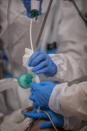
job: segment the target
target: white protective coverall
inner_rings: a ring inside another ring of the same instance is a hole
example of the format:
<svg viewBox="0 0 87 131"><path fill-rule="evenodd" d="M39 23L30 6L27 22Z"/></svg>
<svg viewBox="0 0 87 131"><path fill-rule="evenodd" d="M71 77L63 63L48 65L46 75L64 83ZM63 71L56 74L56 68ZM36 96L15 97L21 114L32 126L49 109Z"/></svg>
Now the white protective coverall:
<svg viewBox="0 0 87 131"><path fill-rule="evenodd" d="M44 36L42 44L42 50L44 50L45 52L47 42L48 43L51 43L55 41L57 42L58 50L57 54L51 55L50 55L53 60L57 66L58 67L58 71L56 75L57 76L52 77L52 80L55 80L63 82L68 82L78 79L78 81L84 77L86 77L87 73L87 49L86 51L87 45L87 29L83 21L79 15L76 9L73 5L72 2L67 0L63 1L62 0L60 1L54 0L54 5L51 11L50 12L47 23L47 25L44 32ZM87 102L87 88L85 88L86 84L86 83L83 83L83 85L74 85L70 87L67 86L67 83L63 83L65 84L57 85L55 87L51 95L49 102L49 106L52 110L56 112L65 115L63 116L74 116L77 112L78 119L81 114L78 113L82 113L84 119L87 120L87 116L85 116L84 118L85 113L87 115L87 106L86 108ZM80 1L76 0L76 2L78 3L80 10L81 8L82 10ZM73 117L68 119L73 122L73 121L79 126L73 119ZM80 95L81 101L77 101L78 99L78 95ZM74 130L80 130L78 129L73 128L74 126L71 128ZM70 110L71 114L68 114L68 110ZM83 106L83 108L81 108L80 104L84 105ZM68 105L68 103L70 107L67 111ZM76 108L74 110L73 107ZM77 110L75 113L75 110L76 109ZM75 114L73 115L73 111ZM84 110L81 109L85 108L84 109ZM76 90L75 88L76 86Z"/></svg>
<svg viewBox="0 0 87 131"><path fill-rule="evenodd" d="M87 82L83 81L85 82L82 82L78 84L74 84L70 86L66 83L57 85L54 89L50 98L49 105L51 109L55 112L62 114L67 117L71 116L74 117L76 116L77 117L81 120L85 121L87 125ZM87 126L83 128L82 131L86 131L87 130ZM56 99L55 97L56 95Z"/></svg>
<svg viewBox="0 0 87 131"><path fill-rule="evenodd" d="M87 49L86 51L87 43L87 29L83 21L80 16L79 16L77 11L73 4L68 0L63 1L65 0L58 1L54 0L53 3L53 7L50 12L45 29L43 34L42 45L42 50L46 50L46 47L47 43L52 43L56 41L58 49L57 54L51 55L51 57L58 67L58 72L54 78L52 76L52 79L63 82L66 81L71 81L82 77L87 75L87 70L86 66L87 62ZM77 0L75 1L81 3L79 2L81 1ZM79 8L81 8L80 6Z"/></svg>
<svg viewBox="0 0 87 131"><path fill-rule="evenodd" d="M80 79L83 79L83 77L86 77L87 73L87 67L86 69L87 61L87 49L86 51L87 45L87 29L83 21L79 15L76 9L72 3L71 1L67 0L63 1L65 0L57 1L59 0L54 0L47 20L45 29L43 34L42 41L42 50L45 51L46 51L47 42L48 43L52 43L56 41L57 43L58 50L56 54L52 55L50 55L53 60L57 66L58 67L58 71L55 77L49 78L49 79L54 81L55 80L62 82L70 82L76 79L78 79L78 84ZM49 106L52 110L61 113L59 114L63 113L63 115L67 116L68 112L64 112L64 105L62 110L61 105L63 103L64 103L61 99L61 103L58 98L63 98L61 97L62 91L65 96L64 91L65 87L66 89L67 84L65 83L61 85L56 85L56 86L53 91L49 101ZM75 117L70 117L70 114L68 119L66 116L65 121L65 125L64 125L66 129L73 129L74 131L79 129L76 129L78 124L78 128L79 128L80 119L78 118L76 121ZM79 0L75 0L78 4L80 9L82 10L81 4ZM68 100L71 100L70 95L67 93ZM26 52L25 57L29 54L27 53ZM72 93L72 90L70 90L71 92L69 93Z"/></svg>
<svg viewBox="0 0 87 131"><path fill-rule="evenodd" d="M76 79L79 78L78 83L80 79L83 79L84 75L87 79L86 75L87 73L87 66L86 68L87 60L87 49L86 51L87 43L87 29L84 23L78 14L77 10L75 8L72 3L72 2L65 0L67 1L60 1L60 5L61 5L58 9L59 1L55 1L54 3L54 7L52 9L52 13L50 10L50 14L47 23L46 29L45 29L43 42L42 49L45 50L46 48L46 43L51 43L54 41L56 41L58 45L58 50L57 54L53 55L50 55L53 60L56 64L58 68L58 72L54 78L52 77L53 80L57 80L62 82L66 81L68 82ZM87 115L87 106L86 108L87 102L87 96L86 91L87 93L87 88L85 88L86 84L86 83L83 83L83 85L74 85L70 87L69 88L66 83L59 85L58 86L57 84L53 91L49 101L49 106L52 110L65 116L75 116L75 115L79 117L81 114L79 113L82 113L83 117L83 121L85 119L87 122L87 117L84 115ZM84 105L83 106L83 108L81 108L80 104ZM69 109L71 113L69 115L68 113ZM81 99L78 98L78 96L79 94ZM69 108L68 109L68 104L71 107ZM52 22L49 26L50 21L52 21ZM76 1L78 4L78 0ZM61 20L60 17L57 16L61 16ZM76 100L80 99L79 100L79 101ZM75 129L76 128L72 129L75 130ZM81 5L80 8L81 10ZM50 30L53 29L55 30ZM55 18L55 22L54 20ZM76 86L76 90L75 88Z"/></svg>
<svg viewBox="0 0 87 131"><path fill-rule="evenodd" d="M0 24L2 27L2 29L0 33L0 39L2 39L4 44L4 48L7 56L8 56L8 61L5 61L5 69L14 76L17 76L23 72L25 72L25 70L22 65L22 54L25 47L28 47L28 31L29 21L25 16L25 11L24 6L20 0L0 0ZM29 127L29 123L32 121L29 119L25 119L21 111L27 107L28 107L33 104L31 102L28 98L29 94L29 90L24 90L19 87L16 79L14 78L5 78L1 80L0 81L0 121L4 116L4 120L3 122L0 126L0 131L25 131L26 128ZM11 2L10 5L10 7L8 5L9 1ZM8 19L7 20L7 15L10 18ZM27 43L26 40L26 36L27 38ZM19 52L18 50L20 50L20 54ZM9 11L8 8L8 6L9 7ZM14 111L16 112L12 113ZM20 107L21 109L20 111ZM16 111L14 110L18 110ZM13 114L10 114L11 113Z"/></svg>
<svg viewBox="0 0 87 131"><path fill-rule="evenodd" d="M55 100L53 96L51 96L50 101L51 99L50 103L54 101L55 107L53 108L54 107L50 105L50 106L53 110L57 112L61 112L63 114L67 116L76 116L80 119L87 121L87 82L83 81L85 82L82 82L78 84L74 84L70 86L69 85L65 83L65 84L61 84L55 88L53 92L55 92L56 97L57 95L56 99ZM58 95L57 97L58 90L62 90L60 92L60 98ZM65 87L63 86L65 85Z"/></svg>
<svg viewBox="0 0 87 131"><path fill-rule="evenodd" d="M47 49L46 48L46 44L49 42L50 43L56 41L58 45L58 54L52 56L52 58L58 66L59 73L56 75L56 79L54 76L54 80L60 80L63 82L66 81L71 81L79 77L85 76L86 72L86 63L84 63L84 61L86 62L86 50L85 52L86 46L87 36L86 29L84 23L78 14L71 2L67 1L62 1L54 0L52 6L46 25L47 25L43 34L43 38L42 42L43 50ZM7 51L9 58L11 57L12 62L11 63L11 72L17 76L22 72L24 72L23 66L21 69L22 60L22 57L24 53L24 49L25 47L29 47L29 37L28 31L29 23L29 19L28 19L23 15L24 13L24 8L22 11L20 16L16 11L18 11L17 10L11 6L10 18L9 27L4 29L4 30L1 35L2 38L5 44L5 47ZM74 129L77 124L75 118L74 120L74 124L72 120L67 118L66 126L68 128L70 127ZM14 105L12 101L10 96L14 94L14 89L12 94L12 91L9 95L9 90L7 93L8 99L8 103L9 103L11 108L15 107L16 109L16 104ZM24 90L22 90L22 94L20 90L15 96L21 96L21 102L24 98L24 93L23 95ZM1 10L5 13L7 12L3 9L7 9L6 8L6 5L5 5L1 7L5 7ZM7 48L9 44L10 44L12 48L10 49ZM19 3L13 0L12 2L17 4ZM6 23L5 24L4 22L3 27L6 27ZM78 128L80 123L81 122L78 122ZM5 1L2 1L2 3L5 3ZM8 39L8 33L10 37ZM72 28L73 24L75 26ZM17 103L20 101L16 101ZM45 1L46 3L48 2L46 1ZM85 58L83 57L84 55L85 57ZM6 14L4 15L7 16ZM20 54L19 52L20 49ZM9 34L8 32L9 30Z"/></svg>
<svg viewBox="0 0 87 131"><path fill-rule="evenodd" d="M4 46L5 51L8 58L8 59L7 63L5 60L5 69L14 76L18 77L20 74L26 71L24 67L22 65L22 57L24 52L24 48L27 47L28 47L28 31L29 21L25 16L25 9L23 3L22 5L22 1L18 0L2 0L0 2L0 7L1 21L0 25L2 26L2 30L0 36L1 39L3 40ZM20 88L17 83L17 80L13 78L9 79L10 78L6 79L0 80L0 92L2 91L4 92L0 93L0 112L7 114L10 112L11 112L22 107L24 108L29 106L30 102L28 98L29 92ZM10 8L8 5L9 1L10 1ZM8 7L9 7L9 11L8 12ZM8 20L7 18L8 15ZM20 54L19 52L20 49ZM27 37L27 41L26 39Z"/></svg>

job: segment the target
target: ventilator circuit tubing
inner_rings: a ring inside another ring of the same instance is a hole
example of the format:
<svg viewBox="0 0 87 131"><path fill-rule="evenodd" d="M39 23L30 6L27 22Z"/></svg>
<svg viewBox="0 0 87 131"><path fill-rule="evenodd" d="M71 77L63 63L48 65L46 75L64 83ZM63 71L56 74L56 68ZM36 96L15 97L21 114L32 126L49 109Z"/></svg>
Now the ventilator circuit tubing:
<svg viewBox="0 0 87 131"><path fill-rule="evenodd" d="M32 38L32 28L33 20L31 18L30 23L30 43L32 51L33 54L34 51Z"/></svg>

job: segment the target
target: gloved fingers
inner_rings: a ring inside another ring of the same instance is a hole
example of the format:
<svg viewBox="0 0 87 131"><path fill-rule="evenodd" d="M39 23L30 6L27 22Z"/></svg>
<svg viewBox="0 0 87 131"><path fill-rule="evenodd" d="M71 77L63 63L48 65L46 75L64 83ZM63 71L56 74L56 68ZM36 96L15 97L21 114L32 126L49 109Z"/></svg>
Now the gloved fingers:
<svg viewBox="0 0 87 131"><path fill-rule="evenodd" d="M40 106L36 103L38 102L33 101L33 104L32 104L34 108L38 108Z"/></svg>
<svg viewBox="0 0 87 131"><path fill-rule="evenodd" d="M31 6L31 0L24 0L24 5L27 10L30 10Z"/></svg>
<svg viewBox="0 0 87 131"><path fill-rule="evenodd" d="M32 66L32 61L41 53L38 52L37 52L33 53L33 54L30 58L28 64L30 66Z"/></svg>
<svg viewBox="0 0 87 131"><path fill-rule="evenodd" d="M37 113L38 106L36 109L35 106L32 112L33 113Z"/></svg>
<svg viewBox="0 0 87 131"><path fill-rule="evenodd" d="M29 117L29 115L32 113L25 112L24 111L24 116ZM31 118L31 117L30 116L30 118Z"/></svg>
<svg viewBox="0 0 87 131"><path fill-rule="evenodd" d="M31 66L34 66L32 67L36 66L44 61L46 61L47 56L45 55L47 54L43 54L39 53L40 54L31 61ZM47 63L48 63L48 62L47 61Z"/></svg>
<svg viewBox="0 0 87 131"><path fill-rule="evenodd" d="M32 93L29 97L30 100L35 101L36 98L35 97Z"/></svg>
<svg viewBox="0 0 87 131"><path fill-rule="evenodd" d="M30 87L34 90L32 91L36 91L39 87L40 89L40 84L33 82L30 84Z"/></svg>
<svg viewBox="0 0 87 131"><path fill-rule="evenodd" d="M32 105L36 108L38 108L38 102L37 104L35 95L31 94L29 97L29 99L33 101Z"/></svg>
<svg viewBox="0 0 87 131"><path fill-rule="evenodd" d="M31 87L30 92L32 95L34 91Z"/></svg>
<svg viewBox="0 0 87 131"><path fill-rule="evenodd" d="M46 121L48 122L45 122L40 125L40 129L45 129L51 127L52 127L52 125L50 121Z"/></svg>
<svg viewBox="0 0 87 131"><path fill-rule="evenodd" d="M34 88L31 88L30 90L31 94L34 94L35 92Z"/></svg>
<svg viewBox="0 0 87 131"><path fill-rule="evenodd" d="M46 117L45 113L41 112L33 113L26 113L25 111L24 115L31 118L37 119L42 118L47 119L47 115Z"/></svg>
<svg viewBox="0 0 87 131"><path fill-rule="evenodd" d="M38 65L36 66L32 69L33 72L37 72L38 70L42 69L47 66L48 66L48 64L47 60L42 62Z"/></svg>
<svg viewBox="0 0 87 131"><path fill-rule="evenodd" d="M44 111L48 112L49 110L49 108L47 107L42 106L44 107L40 107L41 111Z"/></svg>
<svg viewBox="0 0 87 131"><path fill-rule="evenodd" d="M47 72L48 71L48 67L44 67L46 68L36 71L36 74L42 74Z"/></svg>
<svg viewBox="0 0 87 131"><path fill-rule="evenodd" d="M37 113L37 108L34 108L32 112L31 111L32 114ZM24 116L27 116L27 118L29 113L28 112L24 112Z"/></svg>

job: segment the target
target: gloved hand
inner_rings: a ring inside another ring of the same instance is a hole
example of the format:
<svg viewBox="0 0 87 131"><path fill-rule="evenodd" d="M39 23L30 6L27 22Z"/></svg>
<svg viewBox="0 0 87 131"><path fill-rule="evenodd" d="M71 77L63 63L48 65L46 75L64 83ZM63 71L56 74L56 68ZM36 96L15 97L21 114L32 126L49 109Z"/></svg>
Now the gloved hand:
<svg viewBox="0 0 87 131"><path fill-rule="evenodd" d="M19 111L16 111L10 115L5 117L3 122L0 126L0 131L25 131L29 126L29 122L30 124L32 120L28 118L25 118L21 111L22 110L17 110Z"/></svg>
<svg viewBox="0 0 87 131"><path fill-rule="evenodd" d="M64 117L63 116L58 114L54 112L49 109L45 109L44 111L38 112L26 113L25 111L24 115L31 118L36 119L41 119L39 118L47 119L47 121L41 124L40 127L42 129L48 128L52 127L52 126L51 122L49 118L46 114L45 112L47 112L50 116L53 122L56 127L63 127L64 125Z"/></svg>
<svg viewBox="0 0 87 131"><path fill-rule="evenodd" d="M38 107L48 107L49 99L53 90L56 85L55 83L48 81L41 81L40 84L38 84L34 82L33 81L30 85L31 89L31 94L29 98L33 101L33 106L37 108Z"/></svg>
<svg viewBox="0 0 87 131"><path fill-rule="evenodd" d="M31 9L31 0L22 0L24 1L24 5L26 9L27 13L27 16L31 18L32 18ZM41 15L41 10L42 0L38 0L36 1L40 1L40 6L39 15Z"/></svg>
<svg viewBox="0 0 87 131"><path fill-rule="evenodd" d="M30 58L29 62L29 66L32 66L33 67L32 71L38 74L44 74L48 77L50 77L54 76L57 72L57 68L56 64L52 61L51 57L47 54L42 52L35 52Z"/></svg>

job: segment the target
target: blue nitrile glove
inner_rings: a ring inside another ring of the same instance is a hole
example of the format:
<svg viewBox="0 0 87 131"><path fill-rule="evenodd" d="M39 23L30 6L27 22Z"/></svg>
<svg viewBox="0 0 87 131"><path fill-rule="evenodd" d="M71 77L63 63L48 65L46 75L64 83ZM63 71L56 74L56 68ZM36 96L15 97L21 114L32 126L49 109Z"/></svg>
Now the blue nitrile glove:
<svg viewBox="0 0 87 131"><path fill-rule="evenodd" d="M26 9L27 13L27 16L31 18L32 18L31 11L31 0L22 0L24 1L24 5ZM40 6L39 15L41 15L41 10L42 0L38 0L40 1Z"/></svg>
<svg viewBox="0 0 87 131"><path fill-rule="evenodd" d="M32 114L36 114L37 112L37 108L34 108L32 112ZM33 121L37 120L37 118L32 118ZM26 114L26 112L24 113L25 114ZM25 115L25 117L26 116L28 115Z"/></svg>
<svg viewBox="0 0 87 131"><path fill-rule="evenodd" d="M56 85L55 83L48 81L41 81L40 84L38 84L34 82L33 81L30 85L31 89L31 94L29 98L33 101L33 106L37 108L38 107L48 107L49 100L52 92Z"/></svg>
<svg viewBox="0 0 87 131"><path fill-rule="evenodd" d="M25 116L29 117L34 119L40 119L40 118L47 119L48 120L40 125L40 129L46 129L46 128L49 128L52 127L52 125L50 120L47 115L44 113L47 112L50 116L54 124L56 127L62 128L64 126L64 117L62 115L58 114L50 110L50 109L46 109L44 111L41 111L41 112L32 112L32 113L27 113L26 112L24 113ZM45 112L44 112L45 111Z"/></svg>
<svg viewBox="0 0 87 131"><path fill-rule="evenodd" d="M31 0L24 0L24 5L26 9L27 13L27 16L30 17L31 17L31 12L30 14L31 8Z"/></svg>
<svg viewBox="0 0 87 131"><path fill-rule="evenodd" d="M47 53L40 52L37 52L33 53L34 54L30 57L29 64L28 65L33 67L32 71L36 73L37 74L43 74L48 77L50 77L54 76L57 72L57 66L56 65L51 58Z"/></svg>

